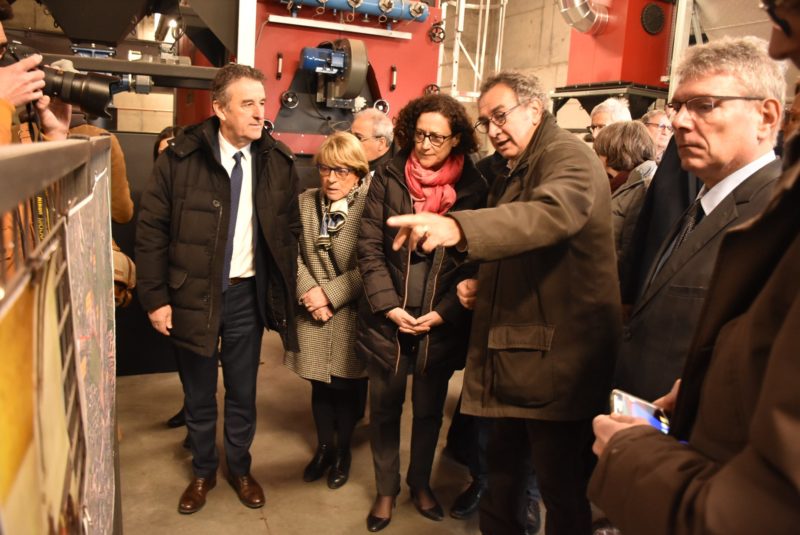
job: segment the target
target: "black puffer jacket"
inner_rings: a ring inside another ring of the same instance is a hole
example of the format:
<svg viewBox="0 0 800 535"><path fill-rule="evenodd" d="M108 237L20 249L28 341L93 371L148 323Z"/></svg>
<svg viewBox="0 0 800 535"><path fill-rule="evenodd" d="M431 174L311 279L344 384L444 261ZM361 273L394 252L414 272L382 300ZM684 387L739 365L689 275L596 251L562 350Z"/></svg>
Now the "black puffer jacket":
<svg viewBox="0 0 800 535"><path fill-rule="evenodd" d="M230 208L230 179L219 161L218 120L214 117L189 128L157 160L152 181L142 198L137 231L136 253L139 297L144 309L149 312L167 304L172 305L173 325L170 338L176 345L205 356L212 356L217 344L222 302L222 274ZM280 333L287 348L297 349L294 320L297 244L300 228L297 200L299 183L291 150L265 133L260 140L252 143L254 208L257 239L255 261L258 304L264 325Z"/></svg>
<svg viewBox="0 0 800 535"><path fill-rule="evenodd" d="M408 268L412 252L406 247L394 252L391 245L398 230L385 225L386 219L394 215L413 213L413 203L405 182L404 169L408 154L401 154L377 170L372 181L362 217L357 253L359 271L364 283L364 296L359 304L359 317L356 350L362 357L375 360L388 369L396 369L400 352L397 325L384 315L394 307L405 307ZM468 339L470 313L460 305L456 293L456 287L459 282L476 274L477 266L463 265L441 247L435 250L424 287L421 316L435 309L446 323L433 329L420 340L416 364L418 370L423 371L433 366L447 365L456 368L463 367ZM450 211L480 208L485 205L488 184L469 159L465 158L464 168L461 179L455 184L457 199Z"/></svg>

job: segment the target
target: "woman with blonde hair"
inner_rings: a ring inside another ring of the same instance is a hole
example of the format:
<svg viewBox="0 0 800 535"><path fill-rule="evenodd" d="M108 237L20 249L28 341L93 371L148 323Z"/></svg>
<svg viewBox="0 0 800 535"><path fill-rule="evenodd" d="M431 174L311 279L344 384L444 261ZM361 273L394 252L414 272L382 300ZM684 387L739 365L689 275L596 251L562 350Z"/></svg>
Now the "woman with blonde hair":
<svg viewBox="0 0 800 535"><path fill-rule="evenodd" d="M362 284L356 267L356 246L361 217L370 181L368 162L358 139L348 133L341 132L332 135L324 142L314 160L320 176L320 187L303 192L298 199L303 230L299 240L297 284L297 297L302 308L296 322L300 352L286 351L284 365L312 384L312 411L317 431L318 445L315 455L302 473L304 481L311 482L321 478L328 471L327 484L332 490L341 487L348 480L351 461L350 445L352 434L360 412L359 392L366 378L365 363L356 356L354 349L358 299L362 293Z"/></svg>

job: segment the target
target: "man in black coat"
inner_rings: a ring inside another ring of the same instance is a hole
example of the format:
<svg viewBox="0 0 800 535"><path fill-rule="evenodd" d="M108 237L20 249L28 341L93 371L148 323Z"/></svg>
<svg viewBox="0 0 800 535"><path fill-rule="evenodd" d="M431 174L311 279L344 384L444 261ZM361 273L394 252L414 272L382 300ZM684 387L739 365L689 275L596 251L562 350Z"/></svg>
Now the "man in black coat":
<svg viewBox="0 0 800 535"><path fill-rule="evenodd" d="M250 473L250 448L255 432L255 394L263 327L278 330L287 348L298 349L291 324L294 317L297 243L300 227L297 200L299 184L291 151L266 133L263 126L265 93L262 72L247 66L231 64L221 68L212 85L212 102L215 116L186 130L157 161L153 179L143 197L137 232L136 252L140 300L156 330L169 337L176 346L185 397L186 418L192 451L194 477L180 498L179 513L194 513L204 505L208 491L215 486L218 456L215 444L217 412L216 397L218 359L222 366L225 386L225 451L230 480L244 506L256 508L264 505L264 492Z"/></svg>

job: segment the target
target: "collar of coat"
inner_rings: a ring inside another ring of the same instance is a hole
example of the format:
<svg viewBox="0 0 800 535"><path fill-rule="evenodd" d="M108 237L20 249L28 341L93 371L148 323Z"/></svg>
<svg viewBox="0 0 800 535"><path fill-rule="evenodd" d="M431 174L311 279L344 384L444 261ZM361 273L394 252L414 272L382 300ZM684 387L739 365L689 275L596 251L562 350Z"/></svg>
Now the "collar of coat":
<svg viewBox="0 0 800 535"><path fill-rule="evenodd" d="M555 117L548 111L543 111L541 120L531 140L511 169L509 175L525 170L533 160L538 157L539 153L546 148L546 144L541 140L547 140L551 138L554 133L558 128Z"/></svg>
<svg viewBox="0 0 800 535"><path fill-rule="evenodd" d="M507 178L514 174L524 171L546 146L546 142L541 141L550 139L558 128L555 117L549 111L544 111L539 125L531 140L519 157L513 167L509 169L509 160L496 151L478 162L477 167L484 176L493 184L495 180L501 177Z"/></svg>
<svg viewBox="0 0 800 535"><path fill-rule="evenodd" d="M214 115L204 121L186 128L175 140L169 149L177 158L182 159L199 150L212 152L218 160L219 156L219 144L217 135L220 127L219 119ZM289 161L295 160L295 156L289 147L274 138L264 130L260 139L255 141L250 145L252 154L258 153L265 155L274 149Z"/></svg>

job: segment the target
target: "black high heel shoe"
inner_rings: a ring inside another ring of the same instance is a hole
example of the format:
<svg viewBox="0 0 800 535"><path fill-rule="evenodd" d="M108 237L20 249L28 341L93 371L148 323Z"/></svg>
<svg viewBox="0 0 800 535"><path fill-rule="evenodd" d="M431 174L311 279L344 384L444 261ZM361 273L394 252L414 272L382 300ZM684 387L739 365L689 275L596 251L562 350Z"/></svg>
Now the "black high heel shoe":
<svg viewBox="0 0 800 535"><path fill-rule="evenodd" d="M391 520L391 511L389 517L379 517L373 514L373 510L381 498L388 498L385 496L377 495L375 502L366 519L367 527L368 531L372 532L376 532L381 530L388 526ZM392 509L396 508L396 496L392 498Z"/></svg>
<svg viewBox="0 0 800 535"><path fill-rule="evenodd" d="M441 505L429 487L421 489L415 489L411 488L411 496L414 506L421 515L431 520L438 521L442 521L444 517L444 511ZM427 492L434 503L434 506L424 509L422 507L419 498L420 492Z"/></svg>
<svg viewBox="0 0 800 535"><path fill-rule="evenodd" d="M351 464L351 453L349 449L347 450L337 450L335 459L328 473L327 484L330 489L337 489L344 485L348 481Z"/></svg>
<svg viewBox="0 0 800 535"><path fill-rule="evenodd" d="M306 482L312 482L317 480L323 476L328 468L331 466L334 460L334 452L332 446L328 444L320 444L314 456L310 462L305 468L303 474L303 480Z"/></svg>

